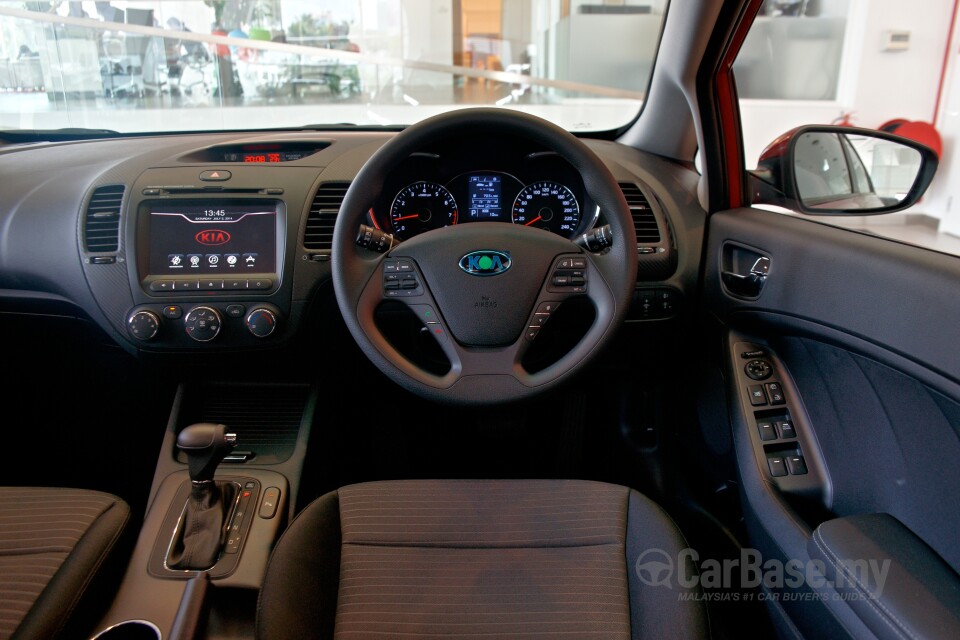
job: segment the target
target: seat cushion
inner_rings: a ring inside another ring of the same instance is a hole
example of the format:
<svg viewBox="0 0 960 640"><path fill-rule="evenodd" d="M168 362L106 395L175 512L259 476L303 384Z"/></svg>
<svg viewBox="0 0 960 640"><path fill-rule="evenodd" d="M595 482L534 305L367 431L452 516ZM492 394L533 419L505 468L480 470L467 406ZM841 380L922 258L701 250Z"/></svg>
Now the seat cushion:
<svg viewBox="0 0 960 640"><path fill-rule="evenodd" d="M628 488L599 482L538 480L504 481L379 481L348 486L325 496L304 509L278 543L268 567L258 610L258 631L260 638L373 638L395 635L413 638L582 638L699 637L706 634L706 615L697 599L682 598L677 588L644 586L633 566L641 553L654 547L675 558L686 545L676 527L660 507Z"/></svg>
<svg viewBox="0 0 960 640"><path fill-rule="evenodd" d="M129 506L116 496L88 490L53 488L24 488L0 487L0 639L48 638L66 637L77 629L75 614L103 568L105 561L115 548L130 517Z"/></svg>

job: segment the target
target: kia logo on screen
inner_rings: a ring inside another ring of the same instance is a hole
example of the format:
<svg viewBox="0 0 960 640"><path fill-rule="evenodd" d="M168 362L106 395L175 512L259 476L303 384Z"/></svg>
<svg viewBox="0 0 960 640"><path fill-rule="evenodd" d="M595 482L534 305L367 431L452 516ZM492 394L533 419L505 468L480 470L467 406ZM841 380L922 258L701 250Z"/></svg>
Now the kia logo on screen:
<svg viewBox="0 0 960 640"><path fill-rule="evenodd" d="M222 245L228 243L231 239L231 234L225 231L213 229L198 232L195 236L195 240L201 244L211 246Z"/></svg>

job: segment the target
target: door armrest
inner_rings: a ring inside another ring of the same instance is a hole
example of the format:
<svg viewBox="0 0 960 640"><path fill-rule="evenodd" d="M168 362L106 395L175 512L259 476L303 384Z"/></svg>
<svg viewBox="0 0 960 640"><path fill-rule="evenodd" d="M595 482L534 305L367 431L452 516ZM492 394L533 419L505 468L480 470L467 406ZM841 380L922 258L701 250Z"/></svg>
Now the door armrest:
<svg viewBox="0 0 960 640"><path fill-rule="evenodd" d="M808 544L809 557L823 562L826 576L844 601L879 638L899 640L926 638L960 638L960 576L927 544L898 520L889 514L874 513L844 517L825 522L818 526Z"/></svg>

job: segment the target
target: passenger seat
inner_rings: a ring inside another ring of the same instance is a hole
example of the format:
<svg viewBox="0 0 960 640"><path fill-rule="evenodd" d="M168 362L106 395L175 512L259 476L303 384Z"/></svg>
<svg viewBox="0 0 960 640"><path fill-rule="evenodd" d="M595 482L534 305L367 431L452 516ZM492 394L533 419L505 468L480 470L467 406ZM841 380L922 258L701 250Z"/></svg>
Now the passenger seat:
<svg viewBox="0 0 960 640"><path fill-rule="evenodd" d="M82 489L31 487L0 487L0 640L71 638L84 636L96 621L101 605L109 604L114 592L111 584L102 584L113 576L111 569L122 568L123 535L131 514L130 508L121 498L105 493Z"/></svg>

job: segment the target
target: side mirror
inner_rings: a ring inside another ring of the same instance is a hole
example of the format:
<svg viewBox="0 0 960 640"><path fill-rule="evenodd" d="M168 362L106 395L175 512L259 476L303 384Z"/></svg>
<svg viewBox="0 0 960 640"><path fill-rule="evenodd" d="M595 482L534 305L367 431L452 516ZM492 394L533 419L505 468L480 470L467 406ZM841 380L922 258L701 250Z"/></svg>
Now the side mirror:
<svg viewBox="0 0 960 640"><path fill-rule="evenodd" d="M805 126L787 132L764 150L757 169L750 172L751 204L771 204L813 215L867 215L887 213L905 209L915 204L927 189L936 171L938 160L935 151L915 141L880 131L842 126Z"/></svg>

